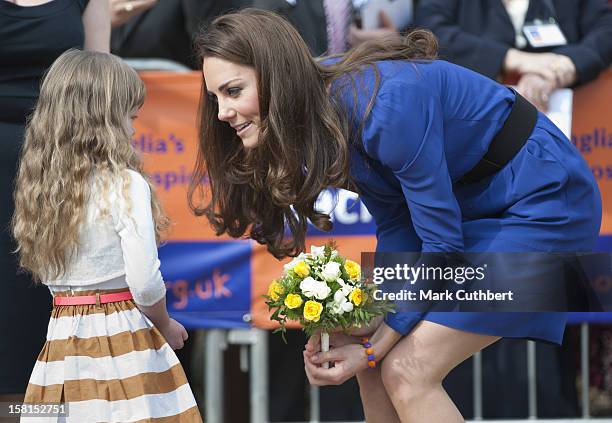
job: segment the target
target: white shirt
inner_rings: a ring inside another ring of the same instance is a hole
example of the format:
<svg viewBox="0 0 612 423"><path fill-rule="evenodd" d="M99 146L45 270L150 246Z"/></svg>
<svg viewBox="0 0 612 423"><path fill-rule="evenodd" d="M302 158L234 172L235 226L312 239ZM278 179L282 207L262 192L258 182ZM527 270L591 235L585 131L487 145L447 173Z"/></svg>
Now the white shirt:
<svg viewBox="0 0 612 423"><path fill-rule="evenodd" d="M529 5L529 0L504 0L503 3L514 27L515 33L515 46L520 49L524 48L526 46L527 42L522 33L522 29L524 24Z"/></svg>
<svg viewBox="0 0 612 423"><path fill-rule="evenodd" d="M110 185L107 195L103 195L98 184L93 183L87 205L87 210L80 234L79 246L66 268L66 272L59 279L43 281L52 291L106 289L129 287L136 303L145 306L154 304L163 298L166 292L165 285L160 272L151 206L151 197L149 185L138 172L128 170L129 180L128 196L131 204L127 203L122 195L123 183L118 181Z"/></svg>

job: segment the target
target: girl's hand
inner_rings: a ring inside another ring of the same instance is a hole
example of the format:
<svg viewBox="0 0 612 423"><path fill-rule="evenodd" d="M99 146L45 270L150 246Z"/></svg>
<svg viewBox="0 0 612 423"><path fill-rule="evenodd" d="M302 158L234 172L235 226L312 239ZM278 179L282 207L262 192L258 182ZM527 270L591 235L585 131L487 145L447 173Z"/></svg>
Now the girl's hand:
<svg viewBox="0 0 612 423"><path fill-rule="evenodd" d="M188 335L186 330L182 324L171 318L167 321L167 324L162 327L158 327L159 330L173 350L181 349L184 345L184 341L188 340Z"/></svg>

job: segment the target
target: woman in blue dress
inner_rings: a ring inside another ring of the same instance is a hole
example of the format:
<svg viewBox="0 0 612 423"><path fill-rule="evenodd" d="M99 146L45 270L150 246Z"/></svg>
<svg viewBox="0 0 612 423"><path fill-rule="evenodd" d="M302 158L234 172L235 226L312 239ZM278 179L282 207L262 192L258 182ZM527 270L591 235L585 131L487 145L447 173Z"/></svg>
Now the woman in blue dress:
<svg viewBox="0 0 612 423"><path fill-rule="evenodd" d="M217 18L195 43L203 66L203 90L200 117L200 148L189 199L196 215L206 215L218 233L238 237L245 235L265 245L278 258L302 252L309 219L318 229L330 229L330 217L313 209L318 194L328 186L356 188L377 224L377 251L458 252L587 251L593 248L600 226L601 206L598 188L585 162L563 134L549 120L511 90L462 67L435 59L438 44L428 31L416 31L401 41L365 44L341 57L318 62L312 59L304 42L286 21L268 12L249 9ZM440 383L450 370L480 350L503 337L526 338L560 343L565 325L564 313L485 314L481 313L429 313L399 312L368 328L376 367L368 370L368 358L358 340L341 334L333 337L334 350L316 354L315 342L309 343L304 354L306 372L312 384L337 384L357 375L367 421L464 421ZM203 204L199 182L209 177L210 200ZM324 361L336 362L331 370L319 366Z"/></svg>

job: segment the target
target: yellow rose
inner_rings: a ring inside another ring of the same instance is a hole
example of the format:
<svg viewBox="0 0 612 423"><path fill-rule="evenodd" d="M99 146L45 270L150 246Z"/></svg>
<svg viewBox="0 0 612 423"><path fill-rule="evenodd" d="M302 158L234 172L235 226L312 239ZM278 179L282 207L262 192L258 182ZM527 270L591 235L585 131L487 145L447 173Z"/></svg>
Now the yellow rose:
<svg viewBox="0 0 612 423"><path fill-rule="evenodd" d="M289 309L293 309L297 308L301 305L303 301L300 295L296 294L288 294L284 301L284 303Z"/></svg>
<svg viewBox="0 0 612 423"><path fill-rule="evenodd" d="M323 305L317 301L307 300L304 306L304 310L303 315L305 319L310 321L317 322L319 321L321 313L323 309Z"/></svg>
<svg viewBox="0 0 612 423"><path fill-rule="evenodd" d="M274 280L269 286L268 291L268 296L269 296L275 301L277 301L284 292L284 288L282 286L278 281Z"/></svg>
<svg viewBox="0 0 612 423"><path fill-rule="evenodd" d="M360 279L361 273L361 269L359 264L351 260L346 260L344 266L345 269L351 280L356 280Z"/></svg>
<svg viewBox="0 0 612 423"><path fill-rule="evenodd" d="M349 295L349 299L356 305L354 306L360 306L363 302L365 299L365 293L359 288L354 288Z"/></svg>
<svg viewBox="0 0 612 423"><path fill-rule="evenodd" d="M293 271L299 276L303 278L304 278L310 274L310 269L308 265L303 261L300 261L294 266Z"/></svg>

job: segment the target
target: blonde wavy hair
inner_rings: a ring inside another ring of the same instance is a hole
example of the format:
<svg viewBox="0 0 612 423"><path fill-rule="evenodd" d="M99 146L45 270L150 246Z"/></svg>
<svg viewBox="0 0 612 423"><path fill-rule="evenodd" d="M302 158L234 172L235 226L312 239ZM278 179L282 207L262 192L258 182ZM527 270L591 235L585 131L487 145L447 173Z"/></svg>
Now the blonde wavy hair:
<svg viewBox="0 0 612 423"><path fill-rule="evenodd" d="M128 124L129 118L144 104L145 88L137 73L116 56L104 53L74 50L68 50L55 61L44 77L36 107L28 121L14 193L15 205L12 227L22 268L32 273L36 281L56 279L65 274L67 263L78 248L80 228L84 218L92 181L100 182L105 197L110 185L118 181L122 183L122 194L129 206L131 202L127 195L130 180L127 169L143 174L141 159L131 144L131 130ZM157 241L168 225L168 221L152 188L151 201Z"/></svg>

